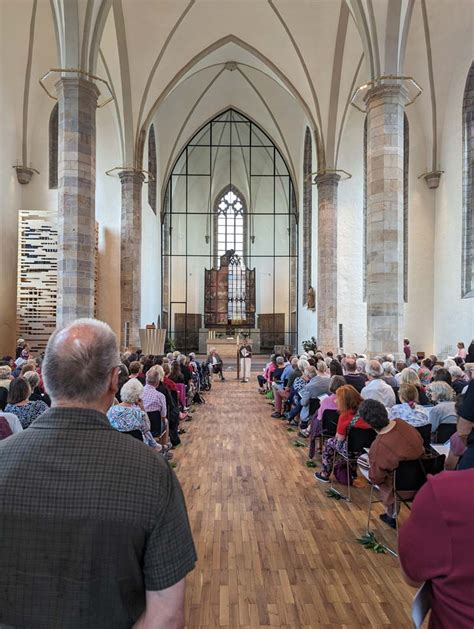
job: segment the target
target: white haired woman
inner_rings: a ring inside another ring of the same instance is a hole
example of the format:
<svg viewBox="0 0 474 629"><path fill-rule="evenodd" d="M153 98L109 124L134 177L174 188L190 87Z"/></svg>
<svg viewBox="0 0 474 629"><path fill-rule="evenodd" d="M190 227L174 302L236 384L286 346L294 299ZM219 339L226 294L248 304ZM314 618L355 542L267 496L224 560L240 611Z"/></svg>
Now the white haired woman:
<svg viewBox="0 0 474 629"><path fill-rule="evenodd" d="M135 378L127 381L121 388L120 393L121 403L117 405L112 406L106 414L112 427L121 432L129 432L133 430L140 430L145 444L159 451L162 449L152 436L150 429L150 422L146 413L143 408L143 404L141 398L144 386Z"/></svg>
<svg viewBox="0 0 474 629"><path fill-rule="evenodd" d="M429 412L429 419L432 426L432 433L436 432L441 423L456 424L458 419L454 401L455 395L451 386L447 383L443 381L436 381L430 384L431 397L434 405Z"/></svg>

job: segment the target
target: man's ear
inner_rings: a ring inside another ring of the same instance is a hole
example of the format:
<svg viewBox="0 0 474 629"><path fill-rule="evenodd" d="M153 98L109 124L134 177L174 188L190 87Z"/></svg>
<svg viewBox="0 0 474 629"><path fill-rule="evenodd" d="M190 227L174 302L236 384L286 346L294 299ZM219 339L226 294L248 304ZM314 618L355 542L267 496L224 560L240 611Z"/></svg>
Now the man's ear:
<svg viewBox="0 0 474 629"><path fill-rule="evenodd" d="M118 390L118 386L119 370L118 368L114 368L111 375L109 386L109 391L115 395L116 394Z"/></svg>

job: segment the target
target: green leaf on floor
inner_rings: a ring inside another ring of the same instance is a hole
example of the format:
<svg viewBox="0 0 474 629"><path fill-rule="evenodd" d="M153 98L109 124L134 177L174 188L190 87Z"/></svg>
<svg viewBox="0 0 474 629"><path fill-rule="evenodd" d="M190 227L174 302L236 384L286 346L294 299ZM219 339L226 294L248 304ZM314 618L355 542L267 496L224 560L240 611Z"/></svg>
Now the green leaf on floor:
<svg viewBox="0 0 474 629"><path fill-rule="evenodd" d="M327 496L336 500L341 500L342 498L342 497L338 491L332 488L330 488L326 493Z"/></svg>
<svg viewBox="0 0 474 629"><path fill-rule="evenodd" d="M373 532L369 532L364 534L361 538L357 538L357 542L362 545L368 550L372 550L379 554L386 554L386 547L382 544L377 541Z"/></svg>
<svg viewBox="0 0 474 629"><path fill-rule="evenodd" d="M309 460L304 464L309 468L314 468L316 467L316 463L314 461L310 460Z"/></svg>
<svg viewBox="0 0 474 629"><path fill-rule="evenodd" d="M287 430L289 432L295 432L295 429L291 427L288 427Z"/></svg>
<svg viewBox="0 0 474 629"><path fill-rule="evenodd" d="M300 448L302 447L306 447L306 444L305 444L297 440L293 442L294 447Z"/></svg>
<svg viewBox="0 0 474 629"><path fill-rule="evenodd" d="M170 463L170 464L172 468L176 468L177 467L177 463L173 461L171 462Z"/></svg>

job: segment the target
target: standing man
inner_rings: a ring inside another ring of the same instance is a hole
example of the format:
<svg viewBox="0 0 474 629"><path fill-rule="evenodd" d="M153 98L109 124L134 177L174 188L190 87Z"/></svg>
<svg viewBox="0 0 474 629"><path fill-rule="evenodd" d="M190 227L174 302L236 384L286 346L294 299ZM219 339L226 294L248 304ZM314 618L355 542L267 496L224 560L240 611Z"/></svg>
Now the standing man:
<svg viewBox="0 0 474 629"><path fill-rule="evenodd" d="M251 368L252 350L252 346L246 341L241 344L239 351L240 365L240 369L242 376L242 382L246 384L249 380Z"/></svg>
<svg viewBox="0 0 474 629"><path fill-rule="evenodd" d="M411 348L409 339L405 338L403 341L403 350L405 357L406 362L407 362L411 355Z"/></svg>
<svg viewBox="0 0 474 629"><path fill-rule="evenodd" d="M82 318L53 333L49 340L43 365L45 385L53 405L26 430L0 442L0 624L18 627L85 629L119 629L159 627L179 629L184 626L184 581L186 574L194 568L196 555L181 488L169 464L140 442L113 429L105 415L116 394L120 359L115 336L107 324Z"/></svg>

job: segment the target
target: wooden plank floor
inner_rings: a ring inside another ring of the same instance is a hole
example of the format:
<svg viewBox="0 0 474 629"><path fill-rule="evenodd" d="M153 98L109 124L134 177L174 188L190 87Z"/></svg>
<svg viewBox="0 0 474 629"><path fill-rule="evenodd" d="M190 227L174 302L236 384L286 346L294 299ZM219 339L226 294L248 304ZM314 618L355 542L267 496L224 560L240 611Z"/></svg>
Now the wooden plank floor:
<svg viewBox="0 0 474 629"><path fill-rule="evenodd" d="M207 403L197 408L193 421L187 424L182 446L175 451L176 472L183 486L199 559L196 569L188 577L186 601L186 620L188 628L229 627L343 628L368 627L410 627L410 604L414 591L402 582L397 560L393 557L364 550L354 539L365 530L368 492L366 488L355 490L352 504L327 498L327 486L317 483L312 476L314 471L304 465L306 450L292 446L296 433L287 433L287 423L270 418L272 409L258 393L254 381L247 384L238 383L230 372L225 383L215 381L211 392L206 395ZM381 507L377 504L374 522L377 538L395 545L395 533L378 526L376 519Z"/></svg>

